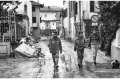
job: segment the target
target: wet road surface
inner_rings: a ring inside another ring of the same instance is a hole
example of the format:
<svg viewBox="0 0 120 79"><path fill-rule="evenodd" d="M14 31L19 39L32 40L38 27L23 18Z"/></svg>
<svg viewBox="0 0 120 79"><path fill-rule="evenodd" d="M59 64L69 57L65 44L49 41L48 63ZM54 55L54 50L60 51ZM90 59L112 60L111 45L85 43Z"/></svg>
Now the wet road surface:
<svg viewBox="0 0 120 79"><path fill-rule="evenodd" d="M102 77L102 78L106 77L110 78L111 76L120 77L118 76L120 73L116 74L113 74L113 72L109 70L111 73L108 74L101 71L100 73L100 69L101 70L109 69L111 67L108 64L104 63L99 63L95 68L92 63L86 62L85 59L83 64L86 65L83 68L79 69L77 65L77 53L73 51L74 44L71 44L62 40L63 53L65 54L65 61L61 59L61 56L59 59L59 67L58 69L54 69L54 67L51 54L49 51L48 46L48 41L43 40L37 44L38 48L40 46L42 49L42 53L46 56L38 59L37 58L33 58L27 59L28 58L20 59L11 59L13 58L5 59L0 59L0 78L97 78ZM95 69L97 66L97 71L94 71L94 72L90 69ZM106 67L108 68L103 68Z"/></svg>

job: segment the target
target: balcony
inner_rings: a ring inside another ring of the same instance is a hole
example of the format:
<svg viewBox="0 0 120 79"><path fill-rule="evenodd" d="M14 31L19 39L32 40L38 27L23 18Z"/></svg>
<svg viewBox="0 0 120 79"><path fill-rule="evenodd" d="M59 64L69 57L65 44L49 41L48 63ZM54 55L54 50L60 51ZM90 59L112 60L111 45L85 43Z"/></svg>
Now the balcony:
<svg viewBox="0 0 120 79"><path fill-rule="evenodd" d="M33 23L32 26L33 27L37 27L37 23Z"/></svg>

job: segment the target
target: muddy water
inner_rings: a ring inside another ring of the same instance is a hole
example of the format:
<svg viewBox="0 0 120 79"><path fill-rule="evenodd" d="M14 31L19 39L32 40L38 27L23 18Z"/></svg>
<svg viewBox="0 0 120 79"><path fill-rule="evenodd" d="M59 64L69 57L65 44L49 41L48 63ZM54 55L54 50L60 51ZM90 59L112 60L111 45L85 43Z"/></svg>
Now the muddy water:
<svg viewBox="0 0 120 79"><path fill-rule="evenodd" d="M8 59L0 59L0 78L36 78L37 77L37 73L38 75L41 71L41 69L44 64L43 60L44 61L43 59L32 58L30 59L14 59L10 58Z"/></svg>

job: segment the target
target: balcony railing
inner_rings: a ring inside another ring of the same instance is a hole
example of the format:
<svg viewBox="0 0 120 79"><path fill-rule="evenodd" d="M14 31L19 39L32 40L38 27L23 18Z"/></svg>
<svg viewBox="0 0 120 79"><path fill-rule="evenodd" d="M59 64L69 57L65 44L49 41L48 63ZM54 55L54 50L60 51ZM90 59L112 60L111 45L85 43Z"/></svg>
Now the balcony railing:
<svg viewBox="0 0 120 79"><path fill-rule="evenodd" d="M37 23L33 23L32 27L37 27Z"/></svg>

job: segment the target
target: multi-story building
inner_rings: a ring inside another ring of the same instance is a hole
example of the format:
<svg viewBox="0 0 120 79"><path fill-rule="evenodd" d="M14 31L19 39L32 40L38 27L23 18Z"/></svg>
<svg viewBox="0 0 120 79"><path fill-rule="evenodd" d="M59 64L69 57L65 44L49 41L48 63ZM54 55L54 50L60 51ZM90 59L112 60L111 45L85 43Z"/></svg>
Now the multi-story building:
<svg viewBox="0 0 120 79"><path fill-rule="evenodd" d="M116 60L120 61L120 28L116 31L116 35L114 40L112 41L111 46L111 58L112 60ZM119 3L119 2L118 1L118 3ZM119 26L120 26L120 25L119 24Z"/></svg>
<svg viewBox="0 0 120 79"><path fill-rule="evenodd" d="M39 3L39 2L30 1L26 1L25 3L27 11L26 11L29 18L29 27L30 31L33 35L35 38L39 40L40 38L40 27L39 29L40 25L40 8L44 6L44 5Z"/></svg>
<svg viewBox="0 0 120 79"><path fill-rule="evenodd" d="M88 38L92 31L92 29L93 27L91 26L94 26L91 20L91 17L94 15L99 15L96 13L100 10L96 9L98 8L98 4L97 1L82 1L81 4L81 12L82 24L84 31L86 39L87 38Z"/></svg>
<svg viewBox="0 0 120 79"><path fill-rule="evenodd" d="M63 25L65 29L65 38L69 40L74 42L75 36L77 35L78 31L82 31L81 20L81 1L65 1L63 2L64 8L64 12L65 14L63 22Z"/></svg>
<svg viewBox="0 0 120 79"><path fill-rule="evenodd" d="M73 38L77 35L78 31L82 31L86 39L87 38L88 38L92 31L93 27L94 27L98 28L98 30L100 29L93 24L95 23L92 23L91 18L94 15L100 16L96 13L99 12L99 6L97 1L65 1L63 2L64 4L64 8L65 14L64 14L65 16L63 22L64 28L65 26L66 36L64 36L68 39L69 38L73 40L74 42ZM120 39L120 28L119 31L118 29L116 33L116 37L113 41L111 47L111 59L114 60L120 60L120 41L119 43Z"/></svg>
<svg viewBox="0 0 120 79"><path fill-rule="evenodd" d="M26 30L27 32L26 28L28 27L28 22L27 24L28 19L27 15L21 14L18 13L20 12L16 12L16 8L18 5L17 6L17 1L0 1L0 54L3 53L10 54L11 50L12 47L13 49L15 44L16 45L20 39L21 37L25 37L26 35ZM8 4L12 6L7 6Z"/></svg>
<svg viewBox="0 0 120 79"><path fill-rule="evenodd" d="M90 30L92 25L91 20L91 16L93 15L97 15L96 11L97 11L96 7L98 6L97 3L97 1L67 1L67 0L63 2L64 8L63 6L65 13L64 22L63 24L65 28L66 33L65 34L66 39L72 39L70 40L74 42L74 39L78 32L78 31L82 31L84 35L85 38L88 37L91 32L91 30Z"/></svg>
<svg viewBox="0 0 120 79"><path fill-rule="evenodd" d="M51 6L47 6L49 7L45 6L42 8L40 8L40 15L39 13L41 21L40 24L41 33L44 34L46 31L46 35L48 33L48 29L49 29L49 33L52 33L52 31L57 30L58 30L59 25L60 23L59 24L60 20L60 14L61 8L54 6L55 7ZM46 30L47 28L47 32Z"/></svg>
<svg viewBox="0 0 120 79"><path fill-rule="evenodd" d="M69 39L70 37L70 33L69 35L70 31L70 18L69 13L70 15L69 8L69 1L64 1L63 4L64 7L63 8L64 12L63 25L65 31L64 35L65 33L65 39Z"/></svg>

